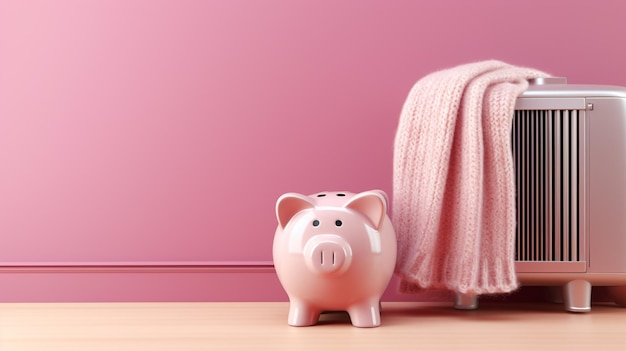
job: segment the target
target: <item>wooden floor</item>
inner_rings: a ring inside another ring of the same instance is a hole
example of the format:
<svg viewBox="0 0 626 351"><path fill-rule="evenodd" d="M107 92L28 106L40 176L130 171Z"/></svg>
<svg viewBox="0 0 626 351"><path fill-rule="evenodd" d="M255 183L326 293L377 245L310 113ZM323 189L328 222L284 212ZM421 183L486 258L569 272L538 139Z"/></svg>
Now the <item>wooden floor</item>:
<svg viewBox="0 0 626 351"><path fill-rule="evenodd" d="M476 311L458 311L444 303L383 303L382 325L378 328L364 329L352 327L346 314L342 313L323 314L318 325L304 328L290 327L286 324L288 303L74 303L70 304L0 304L0 351L35 350L289 350L533 350L626 350L626 309L610 305L594 305L591 313L577 314L564 312L561 306L548 304L484 304Z"/></svg>

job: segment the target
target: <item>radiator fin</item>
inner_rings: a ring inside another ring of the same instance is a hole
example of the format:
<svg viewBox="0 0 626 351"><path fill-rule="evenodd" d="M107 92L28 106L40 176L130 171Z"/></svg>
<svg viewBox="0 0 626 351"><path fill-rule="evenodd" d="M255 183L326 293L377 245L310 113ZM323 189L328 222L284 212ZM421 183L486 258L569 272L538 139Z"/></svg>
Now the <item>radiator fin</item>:
<svg viewBox="0 0 626 351"><path fill-rule="evenodd" d="M580 125L579 110L516 110L512 129L512 146L515 164L517 225L516 232L516 261L581 261L580 206L579 196L580 182Z"/></svg>

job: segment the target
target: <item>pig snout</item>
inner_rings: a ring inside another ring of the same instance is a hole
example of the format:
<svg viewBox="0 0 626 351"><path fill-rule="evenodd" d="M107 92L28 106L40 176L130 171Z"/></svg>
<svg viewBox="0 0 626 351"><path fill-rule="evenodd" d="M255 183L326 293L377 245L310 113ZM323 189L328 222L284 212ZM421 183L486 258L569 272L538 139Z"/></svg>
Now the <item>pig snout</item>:
<svg viewBox="0 0 626 351"><path fill-rule="evenodd" d="M326 274L333 273L342 273L349 267L352 257L352 251L350 246L342 237L335 235L318 235L308 240L304 249L304 254L307 265L313 272Z"/></svg>

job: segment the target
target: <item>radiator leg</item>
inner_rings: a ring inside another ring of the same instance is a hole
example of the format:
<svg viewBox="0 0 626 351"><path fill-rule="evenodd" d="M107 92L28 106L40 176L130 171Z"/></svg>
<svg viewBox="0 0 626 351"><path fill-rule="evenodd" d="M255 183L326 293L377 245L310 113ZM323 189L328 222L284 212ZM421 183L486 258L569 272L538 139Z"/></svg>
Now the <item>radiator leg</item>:
<svg viewBox="0 0 626 351"><path fill-rule="evenodd" d="M455 298L454 307L457 309L466 310L470 310L477 309L478 305L478 295L469 293L465 293L455 292Z"/></svg>
<svg viewBox="0 0 626 351"><path fill-rule="evenodd" d="M563 286L563 292L565 307L567 311L574 312L589 312L591 309L591 284L585 280L573 280Z"/></svg>

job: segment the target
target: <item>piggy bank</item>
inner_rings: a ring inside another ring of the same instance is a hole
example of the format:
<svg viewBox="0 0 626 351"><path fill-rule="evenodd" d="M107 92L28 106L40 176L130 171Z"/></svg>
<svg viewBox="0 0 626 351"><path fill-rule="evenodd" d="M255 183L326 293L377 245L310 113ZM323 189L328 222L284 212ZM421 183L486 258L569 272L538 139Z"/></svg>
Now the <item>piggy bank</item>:
<svg viewBox="0 0 626 351"><path fill-rule="evenodd" d="M278 277L289 298L288 324L294 326L307 326L316 324L322 311L347 311L354 327L374 327L380 325L380 299L392 276L395 267L397 246L395 232L387 213L387 197L383 191L374 190L356 194L347 192L324 192L308 196L295 193L284 194L277 200L276 211L278 222L273 244L273 260Z"/></svg>

